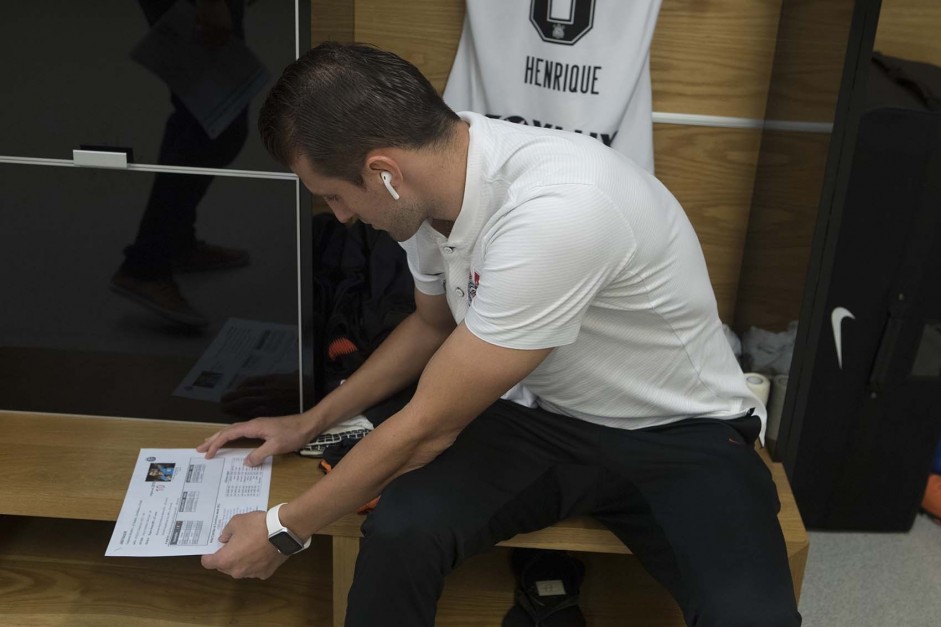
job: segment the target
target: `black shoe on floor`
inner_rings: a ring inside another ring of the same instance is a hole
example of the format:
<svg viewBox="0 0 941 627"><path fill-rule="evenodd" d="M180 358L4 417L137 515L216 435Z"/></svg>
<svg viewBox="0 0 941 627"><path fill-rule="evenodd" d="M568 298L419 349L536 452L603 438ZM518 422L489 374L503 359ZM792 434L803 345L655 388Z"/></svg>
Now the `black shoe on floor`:
<svg viewBox="0 0 941 627"><path fill-rule="evenodd" d="M578 605L580 587L584 578L585 568L583 563L564 552L532 549L514 549L511 555L511 563L517 579L516 604L508 612L502 622L502 627L586 627L586 621Z"/></svg>
<svg viewBox="0 0 941 627"><path fill-rule="evenodd" d="M111 279L110 287L112 291L137 303L168 320L181 325L192 327L203 327L208 325L210 321L204 316L190 306L181 294L177 285L172 279L146 280L133 277L122 271L118 271Z"/></svg>

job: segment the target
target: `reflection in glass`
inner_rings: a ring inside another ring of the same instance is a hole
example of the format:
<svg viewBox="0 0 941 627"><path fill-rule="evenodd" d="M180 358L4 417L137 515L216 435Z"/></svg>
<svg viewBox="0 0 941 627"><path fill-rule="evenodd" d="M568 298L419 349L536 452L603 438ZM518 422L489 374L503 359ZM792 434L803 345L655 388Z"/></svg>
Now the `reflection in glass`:
<svg viewBox="0 0 941 627"><path fill-rule="evenodd" d="M231 422L220 400L198 400L173 394L231 320L243 320L297 333L297 306L296 185L295 181L218 177L206 191L199 210L199 231L210 241L223 241L251 255L252 264L228 271L179 274L175 279L209 323L199 329L169 322L109 291L109 281L121 259L121 249L138 227L139 208L145 203L159 177L149 173L7 164L0 169L3 202L0 208L0 281L5 287L0 314L0 398L7 409ZM295 340L292 347L260 345L262 354L275 350L282 359L252 366L253 352L242 354L244 369L219 381L221 396L234 390L248 376L282 375L294 378L293 399L275 407L297 411L298 350ZM256 388L242 403L260 411L271 404ZM178 175L166 180L194 186L201 184L197 175Z"/></svg>
<svg viewBox="0 0 941 627"><path fill-rule="evenodd" d="M180 109L180 93L171 93L166 80L156 73L152 66L180 67L169 46L164 57L146 66L133 56L168 11L188 8L191 21L190 45L206 44L211 54L221 58L236 43L246 47L266 70L264 84L252 85L253 93L265 94L279 70L295 59L295 2L227 0L192 1L184 0L97 0L92 11L86 3L69 0L35 0L6 4L0 26L0 40L15 54L15 61L4 65L4 80L16 89L0 90L0 155L72 159L72 150L84 146L131 148L135 164L224 166L245 170L284 170L268 156L256 132L249 130L263 99L256 94L238 120L226 125L228 134L212 152L197 150L198 156L167 144L167 135L188 126L187 109ZM217 128L208 134L216 138ZM193 61L185 66L196 69Z"/></svg>
<svg viewBox="0 0 941 627"><path fill-rule="evenodd" d="M244 145L248 133L247 96L227 104L231 91L243 87L235 72L224 72L233 62L244 51L244 4L239 0L200 0L194 4L164 0L138 0L151 29L131 53L134 59L162 78L169 88L173 110L166 122L158 162L198 167L223 168L232 162ZM190 305L173 279L173 272L195 272L216 271L248 265L248 251L210 244L197 238L195 230L197 207L212 182L212 177L162 173L156 175L134 243L124 249L125 260L112 279L111 289L166 319L184 326L201 327L209 325L209 319ZM225 118L216 125L211 124L221 116ZM230 76L237 80L229 82L222 80Z"/></svg>
<svg viewBox="0 0 941 627"><path fill-rule="evenodd" d="M911 372L912 376L941 378L941 323L935 321L924 325Z"/></svg>

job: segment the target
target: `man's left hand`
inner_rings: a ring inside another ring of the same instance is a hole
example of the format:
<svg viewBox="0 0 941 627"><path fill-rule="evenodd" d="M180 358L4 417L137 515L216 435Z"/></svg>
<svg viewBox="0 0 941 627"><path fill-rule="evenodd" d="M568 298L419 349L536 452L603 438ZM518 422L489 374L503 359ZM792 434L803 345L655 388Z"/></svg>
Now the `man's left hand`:
<svg viewBox="0 0 941 627"><path fill-rule="evenodd" d="M282 555L268 540L267 526L265 521L266 513L258 511L234 516L223 530L219 538L224 545L216 553L202 556L201 563L206 569L214 569L238 579L245 578L268 579L287 560L287 556Z"/></svg>

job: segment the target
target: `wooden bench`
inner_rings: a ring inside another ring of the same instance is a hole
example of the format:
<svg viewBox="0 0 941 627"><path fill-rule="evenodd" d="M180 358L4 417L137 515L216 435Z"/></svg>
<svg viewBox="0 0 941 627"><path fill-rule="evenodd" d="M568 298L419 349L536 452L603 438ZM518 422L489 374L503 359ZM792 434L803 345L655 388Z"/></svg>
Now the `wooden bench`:
<svg viewBox="0 0 941 627"><path fill-rule="evenodd" d="M4 445L0 463L0 515L91 521L116 521L139 448L191 448L219 427L213 424L0 411L0 426ZM609 531L591 519L579 518L561 522L542 531L520 535L505 542L501 546L541 548L605 554L630 554L629 550ZM348 515L323 530L320 534L332 537L333 624L341 627L359 544L361 516ZM799 596L808 549L808 539L782 467L772 463L771 468L779 491L782 507L779 517L786 542L795 590ZM273 503L288 501L322 476L313 461L294 455L275 458L270 498ZM60 543L71 541L59 538ZM4 550L0 543L0 557Z"/></svg>

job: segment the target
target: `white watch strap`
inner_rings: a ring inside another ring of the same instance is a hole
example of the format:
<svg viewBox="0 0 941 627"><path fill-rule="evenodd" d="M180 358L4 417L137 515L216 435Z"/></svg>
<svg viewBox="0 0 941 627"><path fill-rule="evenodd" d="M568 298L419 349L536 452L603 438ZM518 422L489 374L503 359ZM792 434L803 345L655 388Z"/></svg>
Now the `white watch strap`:
<svg viewBox="0 0 941 627"><path fill-rule="evenodd" d="M296 534L281 523L279 516L280 508L287 503L281 503L269 509L266 515L266 523L269 536L274 533L284 530L291 534L299 543L300 539ZM311 543L312 537L310 537L303 543L303 547L301 550L307 549Z"/></svg>

